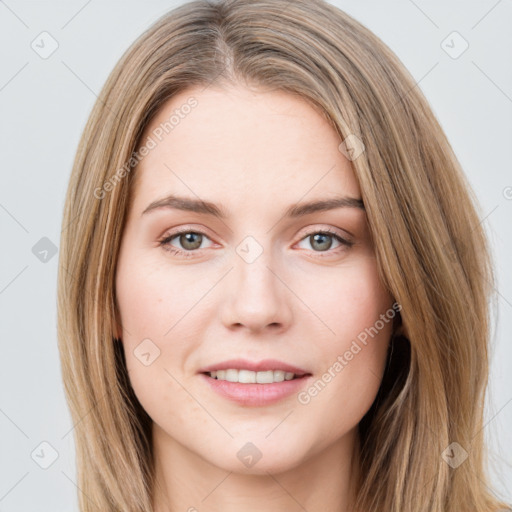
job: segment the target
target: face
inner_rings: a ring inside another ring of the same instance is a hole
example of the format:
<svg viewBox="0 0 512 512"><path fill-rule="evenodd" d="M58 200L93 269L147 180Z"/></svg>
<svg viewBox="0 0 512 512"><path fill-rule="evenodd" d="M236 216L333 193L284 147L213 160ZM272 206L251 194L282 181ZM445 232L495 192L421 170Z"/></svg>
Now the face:
<svg viewBox="0 0 512 512"><path fill-rule="evenodd" d="M119 329L133 390L152 420L157 439L176 442L194 456L227 471L260 473L290 469L350 437L374 400L381 381L394 313L392 299L380 282L365 212L358 202L362 196L350 162L339 149L340 139L325 119L305 101L283 92L256 92L235 86L226 89L192 88L177 95L164 105L147 129L142 141L150 149L137 168L137 181L123 234L116 278ZM305 204L341 199L332 209L297 209ZM204 373L206 367L214 370L227 360L230 370L216 380ZM306 375L288 381L287 365ZM245 463L245 455L262 455L256 464ZM172 129L161 130L178 108ZM196 201L203 201L208 207L198 208ZM269 376L279 382L265 383ZM239 379L258 382L235 383Z"/></svg>

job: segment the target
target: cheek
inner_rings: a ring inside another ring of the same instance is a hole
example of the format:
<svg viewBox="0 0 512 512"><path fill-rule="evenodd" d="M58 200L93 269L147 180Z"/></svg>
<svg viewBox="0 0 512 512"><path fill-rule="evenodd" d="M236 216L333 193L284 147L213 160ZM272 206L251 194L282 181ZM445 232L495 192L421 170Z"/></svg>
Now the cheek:
<svg viewBox="0 0 512 512"><path fill-rule="evenodd" d="M200 408L194 412L194 405L179 383L184 383L182 377L189 369L186 364L201 338L198 332L201 324L194 315L200 313L200 308L194 308L204 294L207 283L212 277L194 275L192 280L189 272L174 268L172 272L162 261L156 263L146 256L138 258L135 250L128 259L120 257L116 279L116 294L122 328L122 341L124 349L127 369L131 384L137 397L150 416L158 423L163 416L176 424L182 423L183 417L173 412L186 409L200 417L201 413ZM162 404L174 404L166 410L162 410Z"/></svg>
<svg viewBox="0 0 512 512"><path fill-rule="evenodd" d="M379 278L375 259L371 257L360 259L358 264L340 268L335 277L329 276L322 285L322 279L317 281L314 293L310 296L316 310L324 323L330 330L333 343L339 351L349 346L352 340L363 337L376 323L392 306L392 298L382 284ZM388 324L393 324L389 319L383 326L380 321L377 326L379 331L389 334ZM390 310L389 315L394 317L394 312Z"/></svg>
<svg viewBox="0 0 512 512"><path fill-rule="evenodd" d="M336 431L346 431L357 424L373 403L382 379L393 322L396 312L392 307L392 298L380 282L374 258L368 258L361 265L345 268L343 274L327 288L330 293L317 293L316 308L323 313L322 319L332 332L323 340L320 357L324 364L312 384L299 399L300 403L312 408L319 417L324 416L321 422L330 433L332 427Z"/></svg>
<svg viewBox="0 0 512 512"><path fill-rule="evenodd" d="M361 270L361 274L353 276L346 290L346 298L347 309L343 316L344 322L340 322L336 325L341 335L337 347L337 356L341 354L344 367L343 371L347 373L347 379L357 383L361 390L368 389L369 393L376 392L380 382L386 358L388 344L392 330L393 320L396 313L392 306L392 298L382 284L379 278L374 258L368 260Z"/></svg>
<svg viewBox="0 0 512 512"><path fill-rule="evenodd" d="M166 339L171 336L171 330L185 317L192 306L200 300L205 288L205 278L195 273L192 280L191 274L179 268L172 269L160 260L154 263L151 258L134 255L130 256L130 261L120 261L116 282L117 297L122 325L130 335Z"/></svg>

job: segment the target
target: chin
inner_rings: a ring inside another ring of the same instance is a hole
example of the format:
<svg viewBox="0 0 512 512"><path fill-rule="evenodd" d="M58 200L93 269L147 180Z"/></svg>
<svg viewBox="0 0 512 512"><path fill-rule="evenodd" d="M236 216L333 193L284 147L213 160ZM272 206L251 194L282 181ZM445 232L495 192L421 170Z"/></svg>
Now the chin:
<svg viewBox="0 0 512 512"><path fill-rule="evenodd" d="M275 451L267 450L267 454L263 449L260 456L253 447L253 460L249 459L251 449L246 449L245 453L237 454L235 458L216 460L211 462L223 470L235 473L247 475L258 475L277 474L292 470L301 464L304 459L303 457L298 457L297 453L283 458L283 454L277 455Z"/></svg>

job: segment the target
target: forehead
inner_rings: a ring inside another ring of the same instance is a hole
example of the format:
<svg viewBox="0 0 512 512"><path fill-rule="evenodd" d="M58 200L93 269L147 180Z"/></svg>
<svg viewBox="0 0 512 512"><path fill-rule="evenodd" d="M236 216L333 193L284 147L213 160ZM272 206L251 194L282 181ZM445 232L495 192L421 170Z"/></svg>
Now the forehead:
<svg viewBox="0 0 512 512"><path fill-rule="evenodd" d="M134 198L139 210L144 208L143 202L171 193L213 199L236 207L251 208L271 207L280 197L287 201L329 195L344 195L360 197L359 187L350 163L338 149L341 139L323 115L302 98L282 91L253 91L238 85L222 89L211 86L190 88L173 97L164 104L145 131L141 143L152 141L149 145L154 146L139 163L135 171L137 176Z"/></svg>

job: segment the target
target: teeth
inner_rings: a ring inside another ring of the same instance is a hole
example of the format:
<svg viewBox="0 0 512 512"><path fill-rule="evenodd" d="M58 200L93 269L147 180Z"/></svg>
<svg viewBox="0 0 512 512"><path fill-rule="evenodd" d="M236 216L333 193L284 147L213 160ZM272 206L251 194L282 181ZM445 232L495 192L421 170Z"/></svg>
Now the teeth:
<svg viewBox="0 0 512 512"><path fill-rule="evenodd" d="M265 384L279 382L286 380L291 380L295 377L294 373L279 370L271 371L273 370L256 372L247 370L229 369L225 370L219 370L210 372L210 376L219 380L225 380L230 382L249 383L258 383Z"/></svg>

